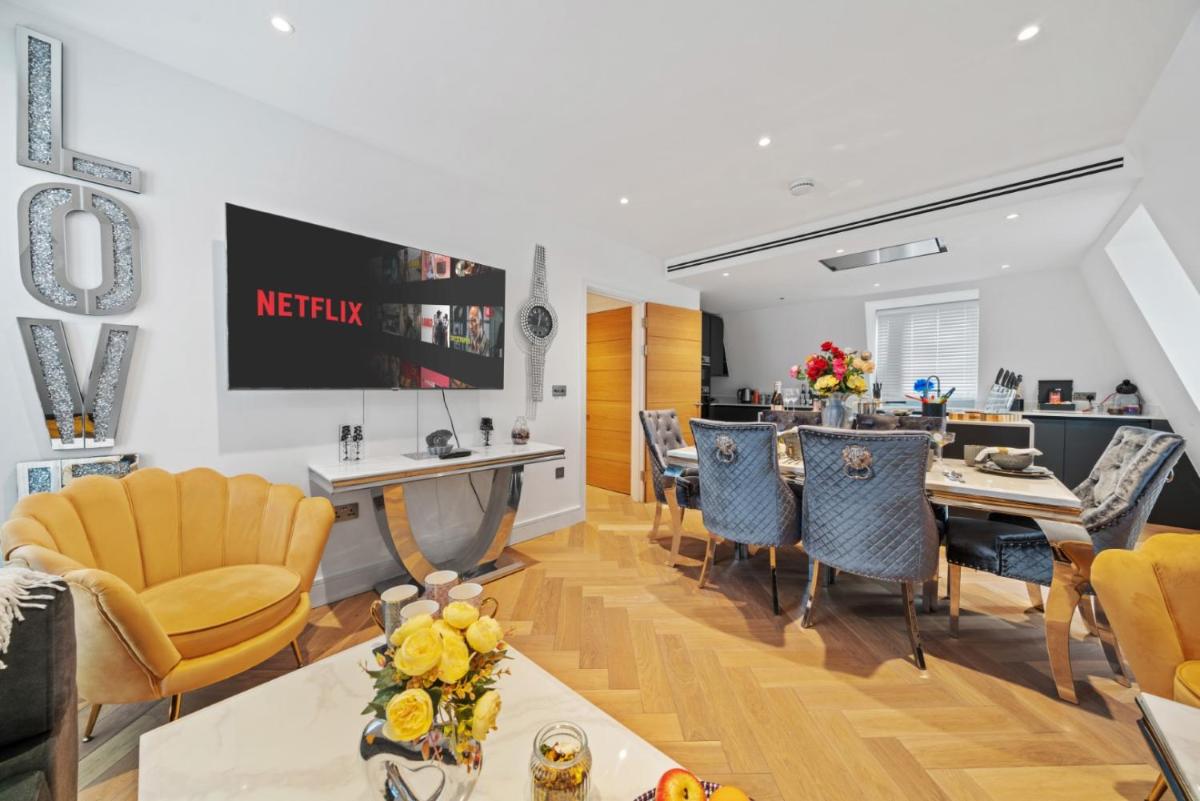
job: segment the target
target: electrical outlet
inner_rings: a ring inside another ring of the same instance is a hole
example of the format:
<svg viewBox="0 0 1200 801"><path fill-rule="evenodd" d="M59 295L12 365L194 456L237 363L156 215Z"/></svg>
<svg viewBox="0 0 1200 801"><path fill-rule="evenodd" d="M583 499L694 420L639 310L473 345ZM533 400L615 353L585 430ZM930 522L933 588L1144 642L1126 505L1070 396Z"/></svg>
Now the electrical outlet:
<svg viewBox="0 0 1200 801"><path fill-rule="evenodd" d="M359 518L359 504L356 502L334 505L335 518L335 522L343 522Z"/></svg>
<svg viewBox="0 0 1200 801"><path fill-rule="evenodd" d="M1096 397L1096 393L1087 391L1076 391L1072 393L1072 401L1095 401Z"/></svg>
<svg viewBox="0 0 1200 801"><path fill-rule="evenodd" d="M565 467L561 466L555 468L555 475L556 479L561 479L565 477Z"/></svg>
<svg viewBox="0 0 1200 801"><path fill-rule="evenodd" d="M566 385L552 385L552 397L565 397L567 393Z"/></svg>

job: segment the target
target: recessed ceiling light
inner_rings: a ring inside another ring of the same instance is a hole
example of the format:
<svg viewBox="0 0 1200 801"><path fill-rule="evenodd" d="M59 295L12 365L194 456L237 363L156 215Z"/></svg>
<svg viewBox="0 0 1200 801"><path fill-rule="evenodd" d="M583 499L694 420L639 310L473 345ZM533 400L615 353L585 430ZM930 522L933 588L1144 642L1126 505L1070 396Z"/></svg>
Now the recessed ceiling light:
<svg viewBox="0 0 1200 801"><path fill-rule="evenodd" d="M758 147L763 148L768 147L771 143L772 139L768 136L762 136L758 141Z"/></svg>
<svg viewBox="0 0 1200 801"><path fill-rule="evenodd" d="M1005 270L1009 269L1011 265L1009 264L1002 264L1000 268L1000 269Z"/></svg>
<svg viewBox="0 0 1200 801"><path fill-rule="evenodd" d="M618 202L622 205L628 205L630 201L628 197L621 197Z"/></svg>
<svg viewBox="0 0 1200 801"><path fill-rule="evenodd" d="M729 277L731 273L727 272L723 272L722 275L724 277Z"/></svg>
<svg viewBox="0 0 1200 801"><path fill-rule="evenodd" d="M881 284L877 282L872 285L876 288L878 288L882 285Z"/></svg>
<svg viewBox="0 0 1200 801"><path fill-rule="evenodd" d="M271 17L270 22L274 29L282 33L289 34L294 32L295 28L288 20L281 16L276 15Z"/></svg>
<svg viewBox="0 0 1200 801"><path fill-rule="evenodd" d="M835 251L837 254L841 254L845 252L845 250L841 248L840 248Z"/></svg>
<svg viewBox="0 0 1200 801"><path fill-rule="evenodd" d="M1020 31L1017 36L1017 40L1020 42L1026 42L1036 37L1040 32L1040 28L1037 24L1027 26Z"/></svg>
<svg viewBox="0 0 1200 801"><path fill-rule="evenodd" d="M1006 215L1006 220L1014 220L1020 217L1019 213L1014 212Z"/></svg>

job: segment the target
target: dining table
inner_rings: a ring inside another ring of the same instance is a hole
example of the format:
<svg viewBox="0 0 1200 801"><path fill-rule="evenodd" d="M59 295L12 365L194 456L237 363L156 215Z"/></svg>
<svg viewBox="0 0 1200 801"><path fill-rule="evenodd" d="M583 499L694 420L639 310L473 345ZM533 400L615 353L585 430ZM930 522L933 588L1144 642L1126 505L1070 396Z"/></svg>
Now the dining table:
<svg viewBox="0 0 1200 801"><path fill-rule="evenodd" d="M958 459L935 459L926 473L925 490L930 501L935 504L987 513L996 512L1032 518L1047 536L1054 558L1052 581L1044 603L1045 636L1052 676L1060 698L1071 703L1078 703L1069 652L1071 624L1090 579L1090 569L1094 554L1091 537L1081 522L1082 508L1080 499L1056 476L1032 477L1005 475L981 470ZM684 468L698 466L695 446L668 450L666 462L671 468L663 474L673 533L678 538L681 518L672 483ZM804 464L799 458L779 457L779 473L790 482L803 485ZM1105 652L1119 677L1125 681L1112 632L1104 625L1094 631L1105 645Z"/></svg>

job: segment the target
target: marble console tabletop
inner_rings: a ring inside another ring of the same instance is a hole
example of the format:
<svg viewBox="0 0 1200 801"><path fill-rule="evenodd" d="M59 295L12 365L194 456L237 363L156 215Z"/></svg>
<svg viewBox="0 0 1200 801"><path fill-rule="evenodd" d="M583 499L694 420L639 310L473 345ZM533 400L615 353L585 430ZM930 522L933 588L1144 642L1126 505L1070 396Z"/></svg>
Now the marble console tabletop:
<svg viewBox="0 0 1200 801"><path fill-rule="evenodd" d="M359 735L369 718L359 714L371 696L371 684L359 664L374 664L370 650L381 638L332 656L143 734L140 740L139 800L144 801L173 801L247 798L257 801L369 801L370 797L358 748ZM530 796L529 762L535 733L546 723L567 719L581 726L588 735L594 763L590 801L628 801L655 784L662 773L676 763L511 647L510 673L498 685L503 704L497 729L484 742L484 765L471 801L523 801Z"/></svg>
<svg viewBox="0 0 1200 801"><path fill-rule="evenodd" d="M508 442L500 442L487 447L475 447L469 456L450 459L429 458L417 459L398 454L384 457L375 457L353 462L314 464L309 466L310 481L327 492L369 488L392 483L466 473L506 466L547 461L564 458L565 450L560 446L534 442L518 445Z"/></svg>

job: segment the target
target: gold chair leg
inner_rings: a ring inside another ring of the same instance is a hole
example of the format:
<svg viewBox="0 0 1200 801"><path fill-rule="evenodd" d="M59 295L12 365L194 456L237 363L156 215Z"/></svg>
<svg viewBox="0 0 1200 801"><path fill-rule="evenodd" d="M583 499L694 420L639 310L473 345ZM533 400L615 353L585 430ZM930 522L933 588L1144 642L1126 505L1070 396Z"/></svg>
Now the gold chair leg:
<svg viewBox="0 0 1200 801"><path fill-rule="evenodd" d="M1034 582L1026 582L1025 584L1031 608L1040 612L1044 612L1044 606L1041 585Z"/></svg>
<svg viewBox="0 0 1200 801"><path fill-rule="evenodd" d="M916 666L921 670L926 670L926 665L919 630L915 605L915 582L901 582L901 590L904 606L909 637Z"/></svg>
<svg viewBox="0 0 1200 801"><path fill-rule="evenodd" d="M1118 683L1125 687L1131 687L1131 680L1124 661L1120 646L1115 634L1110 625L1106 614L1098 596L1092 596L1091 600L1094 607L1094 614L1097 630L1097 635L1101 641L1102 648ZM1088 600L1086 598L1080 603L1087 604Z"/></svg>
<svg viewBox="0 0 1200 801"><path fill-rule="evenodd" d="M772 600L773 612L776 616L781 614L781 608L779 598L777 578L777 571L776 548L772 545L769 549L769 557L771 578Z"/></svg>
<svg viewBox="0 0 1200 801"><path fill-rule="evenodd" d="M181 713L181 709L182 693L171 696L169 716L169 721L173 722L179 718Z"/></svg>
<svg viewBox="0 0 1200 801"><path fill-rule="evenodd" d="M947 581L949 596L949 629L951 636L957 638L959 634L959 617L960 613L962 566L954 563L948 563Z"/></svg>
<svg viewBox="0 0 1200 801"><path fill-rule="evenodd" d="M87 722L82 737L82 742L90 742L93 738L93 731L97 721L101 708L101 704L96 703L91 705Z"/></svg>
<svg viewBox="0 0 1200 801"><path fill-rule="evenodd" d="M1099 631L1092 604L1090 598L1085 597L1081 599L1078 609L1090 636L1099 636Z"/></svg>
<svg viewBox="0 0 1200 801"><path fill-rule="evenodd" d="M1070 563L1055 559L1052 583L1045 602L1045 634L1052 675L1060 698L1071 703L1078 703L1074 683L1070 655L1070 629L1072 620L1082 597L1079 584L1082 579Z"/></svg>
<svg viewBox="0 0 1200 801"><path fill-rule="evenodd" d="M1160 773L1154 785L1146 797L1146 801L1160 801L1164 795L1168 788L1165 778L1163 774Z"/></svg>
<svg viewBox="0 0 1200 801"><path fill-rule="evenodd" d="M708 570L712 561L714 545L714 538L710 535L706 540L704 557L699 577L698 588L704 588L706 583Z"/></svg>
<svg viewBox="0 0 1200 801"><path fill-rule="evenodd" d="M300 647L297 639L293 639L290 643L298 668L304 667L304 661Z"/></svg>
<svg viewBox="0 0 1200 801"><path fill-rule="evenodd" d="M657 538L661 521L663 508L663 504L655 502L655 513L653 527L650 536L652 540Z"/></svg>
<svg viewBox="0 0 1200 801"><path fill-rule="evenodd" d="M803 613L801 621L801 628L812 628L814 621L814 617L822 582L822 572L827 572L819 561L811 558L809 567L810 575L803 602Z"/></svg>

